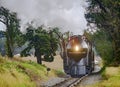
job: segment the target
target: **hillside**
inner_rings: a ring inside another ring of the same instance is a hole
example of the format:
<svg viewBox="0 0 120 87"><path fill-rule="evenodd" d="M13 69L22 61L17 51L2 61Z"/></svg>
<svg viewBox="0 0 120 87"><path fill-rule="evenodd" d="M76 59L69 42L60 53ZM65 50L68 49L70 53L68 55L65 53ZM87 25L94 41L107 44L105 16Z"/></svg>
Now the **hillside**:
<svg viewBox="0 0 120 87"><path fill-rule="evenodd" d="M61 55L58 55L54 56L54 61L52 62L48 62L42 61L42 64L52 69L59 70L63 70L63 61L61 57L59 56ZM28 61L32 61L37 63L36 57L32 56L27 56L29 57L24 57L20 58L21 60ZM14 56L17 58L19 58L19 55Z"/></svg>
<svg viewBox="0 0 120 87"><path fill-rule="evenodd" d="M40 86L42 82L43 82L49 79L49 78L56 77L64 74L60 71L54 70L52 69L48 74L46 69L48 68L44 65L40 65L34 62L30 61L24 61L20 59L17 58L11 59L0 57L0 87L33 87Z"/></svg>

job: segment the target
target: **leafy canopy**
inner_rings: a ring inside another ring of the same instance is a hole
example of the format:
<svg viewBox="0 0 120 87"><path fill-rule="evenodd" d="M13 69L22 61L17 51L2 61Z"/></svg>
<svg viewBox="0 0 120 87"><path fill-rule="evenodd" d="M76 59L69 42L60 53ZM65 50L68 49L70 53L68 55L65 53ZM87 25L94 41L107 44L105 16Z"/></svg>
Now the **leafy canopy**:
<svg viewBox="0 0 120 87"><path fill-rule="evenodd" d="M22 34L19 29L19 19L17 18L17 14L13 12L11 12L7 9L3 7L0 7L0 22L2 22L6 27L6 31L3 33L5 33L6 41L6 50L8 57L11 57L12 59L13 55L13 54L15 46L16 46L20 45L21 39L20 41Z"/></svg>
<svg viewBox="0 0 120 87"><path fill-rule="evenodd" d="M24 36L26 42L28 42L28 47L27 47L21 52L21 56L26 56L30 55L30 51L33 47L35 50L35 56L38 57L40 56L41 59L41 56L45 56L40 60L48 61L49 62L53 61L54 58L53 57L55 54L56 49L57 51L58 45L58 41L56 37L55 36L54 32L52 30L48 31L44 29L43 28L42 26L37 28L38 29L36 29L31 26L30 25L27 29L27 31L25 35Z"/></svg>

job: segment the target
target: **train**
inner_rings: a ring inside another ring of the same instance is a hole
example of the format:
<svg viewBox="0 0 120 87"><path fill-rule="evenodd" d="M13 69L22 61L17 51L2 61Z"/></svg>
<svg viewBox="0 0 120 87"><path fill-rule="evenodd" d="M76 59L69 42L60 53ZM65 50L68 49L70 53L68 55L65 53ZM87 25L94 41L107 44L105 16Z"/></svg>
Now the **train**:
<svg viewBox="0 0 120 87"><path fill-rule="evenodd" d="M88 74L92 73L92 72L94 69L94 46L92 42L87 39L84 35L74 35L70 37L66 45L65 50L62 57L63 57L63 60L64 72L72 77L78 77Z"/></svg>

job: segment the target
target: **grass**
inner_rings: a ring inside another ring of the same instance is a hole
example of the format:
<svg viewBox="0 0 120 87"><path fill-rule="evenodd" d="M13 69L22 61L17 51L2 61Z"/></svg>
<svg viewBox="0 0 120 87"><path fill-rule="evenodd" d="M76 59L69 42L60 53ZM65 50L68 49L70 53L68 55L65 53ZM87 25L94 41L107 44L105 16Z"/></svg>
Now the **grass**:
<svg viewBox="0 0 120 87"><path fill-rule="evenodd" d="M0 87L35 87L35 84L32 82L30 80L28 76L22 73L18 73L16 70L12 70L12 72L5 72L4 74L0 74Z"/></svg>
<svg viewBox="0 0 120 87"><path fill-rule="evenodd" d="M35 83L33 82L31 82L30 77L29 79L29 75L28 77L25 73L22 72L19 72L17 68L16 69L17 63L17 62L8 61L8 60L1 58L0 59L0 87L35 87Z"/></svg>
<svg viewBox="0 0 120 87"><path fill-rule="evenodd" d="M33 62L28 62L26 63L21 63L20 65L26 69L30 70L31 72L32 73L38 75L41 79L45 79L46 77L45 72L46 74L46 68L43 66L37 64Z"/></svg>
<svg viewBox="0 0 120 87"><path fill-rule="evenodd" d="M40 65L34 62L28 61L24 61L13 59L11 60L6 58L0 57L0 87L33 87L40 86L40 84L42 81L46 81L47 80L51 77L60 76L58 75L63 75L63 73L62 72L58 70L59 71L53 70L49 71L49 72L48 74L46 68L44 65Z"/></svg>
<svg viewBox="0 0 120 87"><path fill-rule="evenodd" d="M59 77L65 76L65 73L61 70L55 70L55 74Z"/></svg>
<svg viewBox="0 0 120 87"><path fill-rule="evenodd" d="M104 76L102 81L98 83L92 85L86 86L84 87L120 87L120 67L107 67L105 72L103 73L103 77Z"/></svg>
<svg viewBox="0 0 120 87"><path fill-rule="evenodd" d="M120 67L107 67L106 70L105 77L106 75L106 80L104 80L100 86L103 87L120 87Z"/></svg>

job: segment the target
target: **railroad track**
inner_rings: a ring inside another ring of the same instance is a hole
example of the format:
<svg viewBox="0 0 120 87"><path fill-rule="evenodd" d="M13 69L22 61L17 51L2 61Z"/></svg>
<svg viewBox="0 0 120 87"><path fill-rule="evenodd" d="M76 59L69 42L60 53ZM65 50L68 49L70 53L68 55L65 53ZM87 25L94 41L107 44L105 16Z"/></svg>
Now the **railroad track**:
<svg viewBox="0 0 120 87"><path fill-rule="evenodd" d="M88 77L88 74L79 78L71 78L71 77L62 82L55 85L52 87L73 87L76 86L79 82L80 84L80 80L81 82L87 75Z"/></svg>

